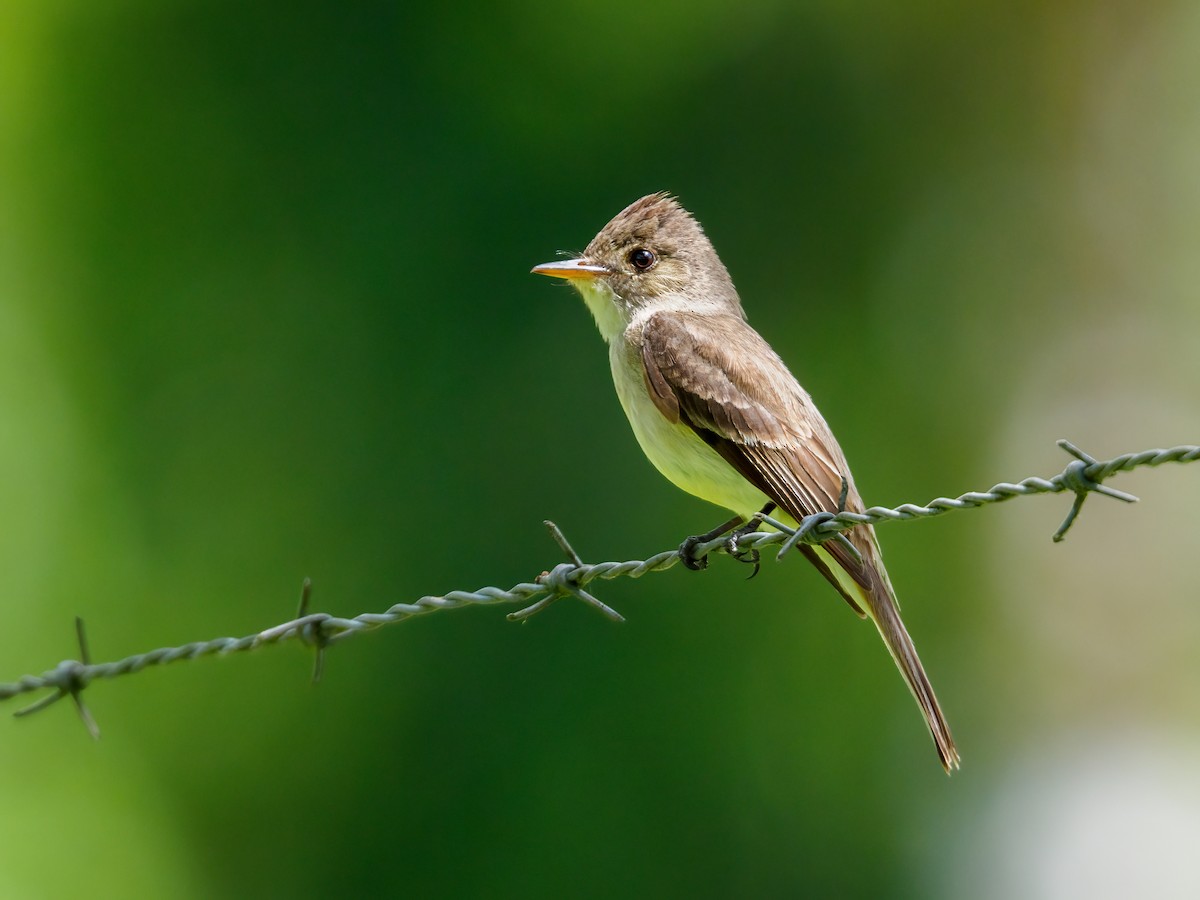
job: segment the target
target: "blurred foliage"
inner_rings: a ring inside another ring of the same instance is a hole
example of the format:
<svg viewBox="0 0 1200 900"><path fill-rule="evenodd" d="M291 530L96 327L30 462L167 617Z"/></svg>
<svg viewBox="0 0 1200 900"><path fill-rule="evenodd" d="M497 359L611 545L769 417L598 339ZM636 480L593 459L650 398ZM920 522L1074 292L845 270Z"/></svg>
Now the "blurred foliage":
<svg viewBox="0 0 1200 900"><path fill-rule="evenodd" d="M269 626L289 616L302 575L314 577L316 607L349 615L427 593L523 580L559 561L539 522L553 517L588 560L646 555L716 523L722 513L674 490L641 458L612 393L603 346L574 295L526 274L559 249L579 248L622 206L649 190L671 189L700 217L733 274L751 318L815 395L846 447L867 502L894 504L1062 468L1052 439L1067 436L1100 455L1198 440L1200 16L1192 3L697 3L287 4L53 2L8 5L0 15L0 560L6 578L0 646L6 679L72 654L70 616L86 617L96 658ZM1168 469L1118 482L1147 500L1134 510L1093 502L1065 546L1050 547L1063 498L880 530L906 615L965 755L963 774L947 781L884 648L811 571L787 563L748 583L736 565L602 588L630 622L620 628L565 602L522 628L487 610L432 617L334 651L319 690L306 686L309 661L293 649L155 671L89 692L105 738L93 747L65 708L4 729L0 896L565 896L1080 896L1177 877L1171 843L1109 830L1093 789L1134 758L1144 773L1167 753L1176 785L1200 781L1194 682L1199 673L1194 471ZM1131 787L1150 821L1168 796L1176 841L1195 846L1200 795ZM1098 747L1104 754L1060 795L1035 789Z"/></svg>

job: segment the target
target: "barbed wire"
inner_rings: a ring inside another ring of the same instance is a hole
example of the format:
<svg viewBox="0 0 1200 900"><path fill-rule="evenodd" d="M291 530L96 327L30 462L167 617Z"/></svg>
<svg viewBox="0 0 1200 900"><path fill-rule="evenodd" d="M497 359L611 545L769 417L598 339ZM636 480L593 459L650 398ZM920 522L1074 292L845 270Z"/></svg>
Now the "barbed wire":
<svg viewBox="0 0 1200 900"><path fill-rule="evenodd" d="M861 524L929 518L955 510L971 509L1034 494L1075 493L1073 505L1052 540L1061 541L1078 515L1088 494L1096 493L1131 503L1138 498L1101 483L1115 473L1172 462L1186 463L1200 459L1200 446L1188 445L1124 454L1108 460L1097 460L1066 440L1057 443L1075 458L1059 474L1047 479L1032 476L1016 483L1000 482L986 491L965 493L955 498L937 498L924 505L906 503L894 508L874 506L862 512L823 512L804 518L795 530L761 513L750 523L754 528L765 522L778 530L728 532L739 521L642 560L585 564L553 522L544 523L569 560L529 581L504 589L493 587L422 597L411 603L396 603L384 611L343 618L324 613L309 613L311 582L305 578L296 618L241 638L224 637L157 649L112 662L91 664L83 620L75 619L80 658L65 660L41 675L26 675L14 682L0 684L0 701L47 688L53 692L14 714L25 717L70 696L89 733L98 738L100 732L81 695L93 681L136 673L150 667L208 656L224 656L298 639L315 650L313 681L320 680L327 648L348 638L431 613L471 606L532 603L506 618L523 622L563 597L574 597L620 623L624 618L585 589L590 582L625 577L638 578L650 572L666 571L687 558L695 568L712 553L724 553L758 565L760 549L780 543L779 559L799 542L814 544L838 539L857 554L842 533Z"/></svg>

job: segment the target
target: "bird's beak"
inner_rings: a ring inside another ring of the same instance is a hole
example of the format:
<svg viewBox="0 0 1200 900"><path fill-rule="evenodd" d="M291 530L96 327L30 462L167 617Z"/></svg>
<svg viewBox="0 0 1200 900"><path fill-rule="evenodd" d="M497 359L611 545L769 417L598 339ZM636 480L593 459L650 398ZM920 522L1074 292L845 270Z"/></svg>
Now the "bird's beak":
<svg viewBox="0 0 1200 900"><path fill-rule="evenodd" d="M568 260L544 263L533 267L531 273L566 279L593 279L609 272L605 267L592 264L584 258L577 258Z"/></svg>

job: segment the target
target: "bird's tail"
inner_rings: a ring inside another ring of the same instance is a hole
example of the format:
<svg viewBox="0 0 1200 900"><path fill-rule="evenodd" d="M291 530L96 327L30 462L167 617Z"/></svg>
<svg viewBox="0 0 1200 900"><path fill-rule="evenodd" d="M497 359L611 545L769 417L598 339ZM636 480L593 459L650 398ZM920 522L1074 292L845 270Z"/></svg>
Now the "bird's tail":
<svg viewBox="0 0 1200 900"><path fill-rule="evenodd" d="M911 639L902 621L893 590L872 531L867 529L856 529L849 534L862 557L861 561L846 560L844 564L835 559L823 545L814 548L810 559L859 614L873 621L926 720L942 764L947 773L959 767L960 758L945 718Z"/></svg>
<svg viewBox="0 0 1200 900"><path fill-rule="evenodd" d="M942 764L947 773L959 767L960 757L944 715L912 641L902 621L893 596L882 583L877 582L871 591L861 590L869 614L922 712L929 728Z"/></svg>

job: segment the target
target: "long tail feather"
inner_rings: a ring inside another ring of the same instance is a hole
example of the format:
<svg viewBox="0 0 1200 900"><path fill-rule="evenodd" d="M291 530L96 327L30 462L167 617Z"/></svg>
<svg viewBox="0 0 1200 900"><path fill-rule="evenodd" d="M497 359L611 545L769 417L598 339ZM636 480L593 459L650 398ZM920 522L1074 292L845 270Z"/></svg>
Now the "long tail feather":
<svg viewBox="0 0 1200 900"><path fill-rule="evenodd" d="M891 655L919 706L925 718L944 769L949 773L960 766L960 757L950 730L932 687L919 658L914 644L907 632L892 597L885 593L863 591L868 611Z"/></svg>
<svg viewBox="0 0 1200 900"><path fill-rule="evenodd" d="M851 573L822 546L813 548L816 552L811 558L822 573L856 609L864 611L874 623L926 720L944 769L949 773L960 766L960 757L944 715L912 641L901 619L895 596L881 558L873 532L856 529L850 533L863 557L862 564L850 562L854 569Z"/></svg>

